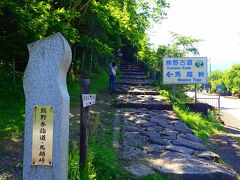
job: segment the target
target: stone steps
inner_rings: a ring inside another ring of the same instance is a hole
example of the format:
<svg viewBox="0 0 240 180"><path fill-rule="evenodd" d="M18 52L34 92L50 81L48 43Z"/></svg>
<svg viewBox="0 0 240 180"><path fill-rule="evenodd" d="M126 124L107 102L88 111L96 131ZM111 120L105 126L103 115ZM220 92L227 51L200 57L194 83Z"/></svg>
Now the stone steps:
<svg viewBox="0 0 240 180"><path fill-rule="evenodd" d="M167 103L163 96L159 95L132 95L126 94L128 95L119 95L117 98L116 106L119 108L146 108L152 110L156 109L161 110L172 110L172 105L171 103Z"/></svg>
<svg viewBox="0 0 240 180"><path fill-rule="evenodd" d="M128 68L124 67L120 67L120 70L141 70L141 68L139 67L126 67Z"/></svg>
<svg viewBox="0 0 240 180"><path fill-rule="evenodd" d="M121 79L117 81L116 84L118 85L122 84L120 85L132 85L136 86L147 85L151 85L152 83L152 81L148 79L141 80L135 79L136 80L130 79Z"/></svg>
<svg viewBox="0 0 240 180"><path fill-rule="evenodd" d="M120 66L120 70L129 69L141 69L141 67L137 66Z"/></svg>
<svg viewBox="0 0 240 180"><path fill-rule="evenodd" d="M125 69L120 71L123 73L128 72L144 72L140 69Z"/></svg>
<svg viewBox="0 0 240 180"><path fill-rule="evenodd" d="M143 72L133 72L129 71L127 72L122 72L122 75L145 75L145 73Z"/></svg>
<svg viewBox="0 0 240 180"><path fill-rule="evenodd" d="M149 86L139 86L123 85L116 85L115 92L115 93L120 94L124 94L141 95L159 95L159 92L157 91L153 88Z"/></svg>
<svg viewBox="0 0 240 180"><path fill-rule="evenodd" d="M146 80L147 78L147 76L143 75L122 75L121 79L133 79L142 80Z"/></svg>
<svg viewBox="0 0 240 180"><path fill-rule="evenodd" d="M119 145L120 154L122 158L126 163L125 169L135 176L139 177L155 173L157 172L171 176L173 179L204 180L226 179L233 180L237 179L236 173L232 169L228 168L221 164L215 162L220 160L218 155L209 151L207 147L203 144L202 140L194 135L192 130L188 128L188 126L180 120L172 110L172 104L166 101L164 97L160 95L151 85L151 80L147 79L143 72L139 69L128 66L127 69L122 69L122 74L123 78L117 82L115 91L118 95L116 99L116 106L118 108L116 115L117 117L122 119L120 126L122 126L122 132L123 139ZM120 127L115 128L116 130Z"/></svg>

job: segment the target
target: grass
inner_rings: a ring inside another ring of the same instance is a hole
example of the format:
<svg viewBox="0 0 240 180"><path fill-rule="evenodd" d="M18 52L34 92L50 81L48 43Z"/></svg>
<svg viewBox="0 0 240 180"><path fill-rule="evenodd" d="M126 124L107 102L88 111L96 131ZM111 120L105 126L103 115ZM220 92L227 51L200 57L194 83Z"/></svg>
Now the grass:
<svg viewBox="0 0 240 180"><path fill-rule="evenodd" d="M112 106L108 106L105 110L104 117L99 113L91 127L89 139L89 149L86 169L80 174L78 167L79 167L79 145L73 143L69 155L69 179L123 179L127 174L125 170L119 165L117 154L113 145L113 126L114 110ZM19 139L23 138L24 126L25 101L22 82L22 74L18 74L17 78L16 85L11 84L11 77L0 73L1 77L0 82L0 127L1 125L0 134L0 140L5 139L6 141L13 137ZM91 82L90 93L94 93L99 94L108 88L108 75L103 69L98 75L94 74L91 74ZM80 85L80 81L76 79L75 81L68 81L68 89L70 96L71 107L79 106L80 92L81 87Z"/></svg>
<svg viewBox="0 0 240 180"><path fill-rule="evenodd" d="M211 135L220 131L224 130L223 126L218 122L213 112L209 112L208 115L204 116L201 115L201 114L190 111L186 106L177 104L174 104L174 111L181 120L183 121L193 130L194 134L198 136L205 141Z"/></svg>
<svg viewBox="0 0 240 180"><path fill-rule="evenodd" d="M184 94L184 88L181 88L177 87L176 89L175 96L172 96L173 92L170 93L170 91L162 90L161 89L160 94L171 100L173 103L173 107L174 111L178 117L188 125L193 131L195 135L206 141L209 136L220 131L224 131L224 127L219 123L216 116L215 116L213 111L209 111L208 115L204 116L199 113L193 112L188 109L190 108L187 108L186 103L194 102L193 101L193 99L188 97Z"/></svg>
<svg viewBox="0 0 240 180"><path fill-rule="evenodd" d="M77 148L72 148L69 158L69 179L97 179L101 180L110 179L108 180L115 179L124 179L127 175L126 171L120 165L118 160L117 153L113 145L113 131L114 109L110 105L107 109L94 120L90 130L89 139L88 163L84 171L80 173L78 168L79 166L79 152Z"/></svg>
<svg viewBox="0 0 240 180"><path fill-rule="evenodd" d="M24 96L22 83L21 78L21 74L18 74L18 76L15 86L12 82L11 77L7 76L6 74L0 73L1 78L0 81L0 134L0 140L11 138L9 139L18 139L22 137L23 135L24 126L25 100Z"/></svg>
<svg viewBox="0 0 240 180"><path fill-rule="evenodd" d="M97 94L101 93L106 90L107 90L108 86L108 73L106 71L102 70L99 74L94 74L92 75L90 80L91 80L90 92L93 93Z"/></svg>
<svg viewBox="0 0 240 180"><path fill-rule="evenodd" d="M7 138L19 139L23 137L24 128L25 114L25 99L24 95L22 79L23 75L21 72L17 74L16 84L11 83L13 78L5 73L0 72L0 128L0 140ZM108 75L105 70L101 70L99 74L91 74L91 83L90 92L98 94L102 92L107 88L108 84ZM80 88L81 88L79 79L74 81L69 81L67 82L70 99L70 103L71 107L78 106L80 99Z"/></svg>

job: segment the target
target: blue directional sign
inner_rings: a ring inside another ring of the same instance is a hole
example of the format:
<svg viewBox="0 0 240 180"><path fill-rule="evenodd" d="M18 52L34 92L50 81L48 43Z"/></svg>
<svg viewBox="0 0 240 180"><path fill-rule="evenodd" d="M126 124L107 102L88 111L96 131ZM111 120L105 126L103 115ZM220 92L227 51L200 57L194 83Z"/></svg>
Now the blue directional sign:
<svg viewBox="0 0 240 180"><path fill-rule="evenodd" d="M174 74L172 73L169 71L166 73L167 77L170 77Z"/></svg>
<svg viewBox="0 0 240 180"><path fill-rule="evenodd" d="M187 58L165 58L163 61L163 84L207 84L208 80L207 69L207 58L205 57L189 57Z"/></svg>
<svg viewBox="0 0 240 180"><path fill-rule="evenodd" d="M221 85L217 85L216 88L217 91L219 92L223 90L223 86Z"/></svg>

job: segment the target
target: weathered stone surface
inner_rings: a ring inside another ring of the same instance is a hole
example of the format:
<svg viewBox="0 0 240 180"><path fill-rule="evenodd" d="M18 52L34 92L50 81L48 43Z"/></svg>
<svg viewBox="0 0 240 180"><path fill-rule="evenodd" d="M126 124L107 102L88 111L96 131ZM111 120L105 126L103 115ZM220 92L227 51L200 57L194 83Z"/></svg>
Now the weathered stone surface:
<svg viewBox="0 0 240 180"><path fill-rule="evenodd" d="M140 80L144 79L143 80L148 78L144 75L122 75L122 77L120 78L125 79L142 79Z"/></svg>
<svg viewBox="0 0 240 180"><path fill-rule="evenodd" d="M172 143L172 144L185 147L190 148L196 150L206 150L207 148L207 147L200 143L198 143L188 140L184 139L180 137L178 137L176 141L175 139Z"/></svg>
<svg viewBox="0 0 240 180"><path fill-rule="evenodd" d="M205 152L201 152L196 155L200 158L202 158L208 160L213 160L214 162L218 162L220 158L221 157L217 154L213 152L209 151L203 151Z"/></svg>
<svg viewBox="0 0 240 180"><path fill-rule="evenodd" d="M159 126L155 125L153 126L152 126L145 128L145 131L154 131L158 133L162 132L163 128Z"/></svg>
<svg viewBox="0 0 240 180"><path fill-rule="evenodd" d="M153 83L151 81L147 79L148 80L140 80L134 79L136 80L130 79L122 79L116 82L116 84L133 85L150 85Z"/></svg>
<svg viewBox="0 0 240 180"><path fill-rule="evenodd" d="M160 135L165 136L176 136L179 132L171 129L165 128L160 134Z"/></svg>
<svg viewBox="0 0 240 180"><path fill-rule="evenodd" d="M124 85L116 85L115 90L116 93L122 94L126 94L141 95L159 95L159 92L154 89L153 87L149 86L140 86Z"/></svg>
<svg viewBox="0 0 240 180"><path fill-rule="evenodd" d="M157 139L156 139L152 137L151 136L148 140L149 143L154 144L163 145L167 145L168 143L168 141L163 139L160 139L160 137Z"/></svg>
<svg viewBox="0 0 240 180"><path fill-rule="evenodd" d="M140 69L125 69L121 71L123 72L121 73L132 72L137 72L138 73L143 71Z"/></svg>
<svg viewBox="0 0 240 180"><path fill-rule="evenodd" d="M123 108L127 107L134 108L141 108L156 109L172 109L172 104L167 102L166 102L164 97L160 95L153 96L149 95L119 95L117 98L117 104L116 102L117 107L121 107Z"/></svg>
<svg viewBox="0 0 240 180"><path fill-rule="evenodd" d="M183 138L194 142L203 143L203 141L198 137L192 134L188 134L190 133L186 134L180 134L179 136Z"/></svg>
<svg viewBox="0 0 240 180"><path fill-rule="evenodd" d="M145 73L143 72L138 72L126 71L127 72L122 72L122 75L145 75Z"/></svg>
<svg viewBox="0 0 240 180"><path fill-rule="evenodd" d="M186 124L182 123L179 123L173 127L173 129L181 132L185 134L189 133L192 134L193 134L192 130L188 128Z"/></svg>
<svg viewBox="0 0 240 180"><path fill-rule="evenodd" d="M135 122L135 124L142 126L142 124L149 124L149 122L143 119L136 119Z"/></svg>
<svg viewBox="0 0 240 180"><path fill-rule="evenodd" d="M139 177L144 176L146 176L154 173L154 172L150 167L143 164L134 164L132 165L131 165L127 167L125 167L125 169L134 175Z"/></svg>
<svg viewBox="0 0 240 180"><path fill-rule="evenodd" d="M158 125L164 128L171 128L171 126L166 120L162 119L158 121Z"/></svg>
<svg viewBox="0 0 240 180"><path fill-rule="evenodd" d="M138 127L128 126L124 128L125 130L126 131L133 132L137 132L141 129Z"/></svg>
<svg viewBox="0 0 240 180"><path fill-rule="evenodd" d="M167 102L163 99L157 99L160 97L152 87L148 86L138 86L137 79L143 78L143 73L139 72L134 72L127 69L123 75L125 79L121 83L116 85L116 91L125 95L118 96L117 101L117 106L123 108L124 122L123 134L126 134L122 143L124 153L123 157L131 161L137 162L136 164L128 166L126 169L133 174L137 176L143 176L153 172L148 166L152 167L156 171L171 175L175 179L191 179L195 180L210 179L232 179L236 178L235 172L211 161L210 160L210 156L214 161L214 155L207 152L207 148L198 137L194 136L192 131L180 120L172 110L172 107L163 109L161 105ZM147 163L142 166L143 160ZM145 166L147 170L145 174ZM134 85L131 83L135 81ZM135 79L129 79L135 77Z"/></svg>
<svg viewBox="0 0 240 180"><path fill-rule="evenodd" d="M23 177L24 180L34 179L38 180L43 179L55 179L64 180L68 178L68 153L69 131L69 96L66 84L66 77L68 69L71 63L71 49L67 41L59 32L42 40L37 41L28 45L30 55L27 67L25 71L23 81L26 100L26 115L25 124L24 147ZM53 122L53 143L52 160L53 166L32 166L32 143L33 121L33 106L52 106L54 110Z"/></svg>
<svg viewBox="0 0 240 180"><path fill-rule="evenodd" d="M161 150L163 150L165 146L161 146L156 144L147 144L143 147L144 149L145 151L146 149L147 153L158 155L160 155Z"/></svg>
<svg viewBox="0 0 240 180"><path fill-rule="evenodd" d="M145 155L145 153L139 149L135 147L129 146L125 146L123 152L124 150L123 154L124 152L124 158L129 159L143 158Z"/></svg>
<svg viewBox="0 0 240 180"><path fill-rule="evenodd" d="M192 155L194 152L194 150L189 148L179 146L169 145L167 147L166 145L166 150L178 152L185 154L187 154Z"/></svg>
<svg viewBox="0 0 240 180"><path fill-rule="evenodd" d="M174 135L164 135L166 136L161 136L162 139L169 140L176 140L178 138Z"/></svg>
<svg viewBox="0 0 240 180"><path fill-rule="evenodd" d="M161 173L167 174L171 176L175 179L179 179L200 180L216 180L214 179L221 180L235 180L237 179L236 174L233 170L227 168L222 165L213 163L196 157L180 153L174 152L168 151L170 152L165 152L160 155L159 158L146 158L146 160L147 164L155 170Z"/></svg>

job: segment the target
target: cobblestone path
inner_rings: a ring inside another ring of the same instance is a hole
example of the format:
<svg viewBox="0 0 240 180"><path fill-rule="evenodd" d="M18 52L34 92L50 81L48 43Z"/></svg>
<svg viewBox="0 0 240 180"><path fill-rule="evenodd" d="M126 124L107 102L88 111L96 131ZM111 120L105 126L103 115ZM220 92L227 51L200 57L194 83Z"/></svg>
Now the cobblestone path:
<svg viewBox="0 0 240 180"><path fill-rule="evenodd" d="M212 179L216 180L225 179L237 179L235 172L230 168L218 163L219 159L218 155L210 151L204 144L200 138L196 137L193 133L173 112L171 103L166 101L151 85L151 80L146 77L139 67L129 65L121 68L122 72L122 79L117 82L116 89L117 96L116 103L117 107L115 121L115 145L118 149L125 167L132 174L139 177L158 172L163 174L167 174L175 179L191 179L195 180L200 179Z"/></svg>

